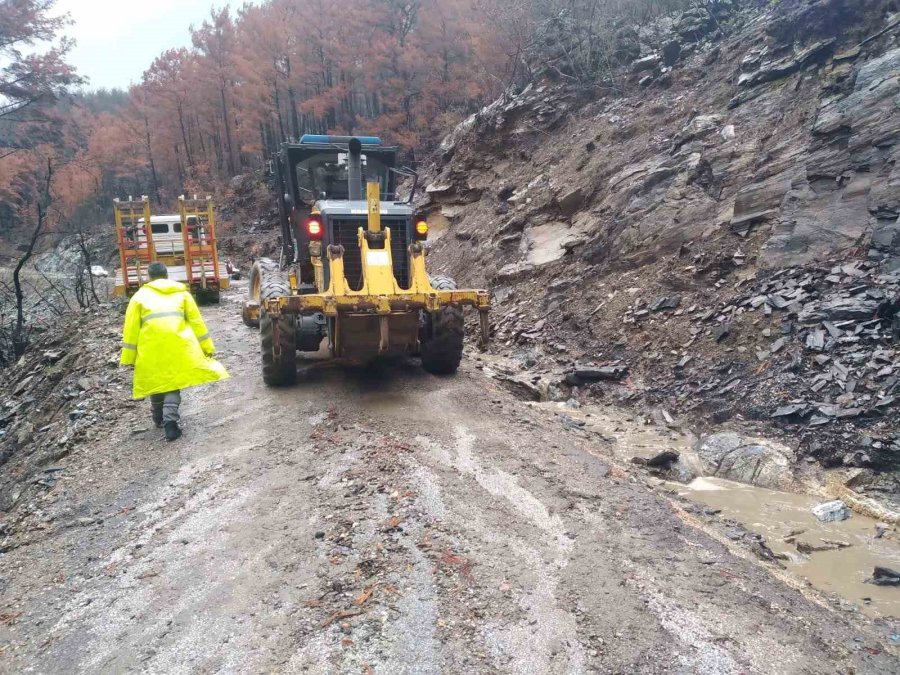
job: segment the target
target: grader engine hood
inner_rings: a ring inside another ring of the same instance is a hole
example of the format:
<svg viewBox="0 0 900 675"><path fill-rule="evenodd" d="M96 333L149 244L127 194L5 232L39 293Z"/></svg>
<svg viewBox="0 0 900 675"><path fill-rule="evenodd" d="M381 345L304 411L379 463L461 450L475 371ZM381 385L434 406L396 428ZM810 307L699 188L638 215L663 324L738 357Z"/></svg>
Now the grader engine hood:
<svg viewBox="0 0 900 675"><path fill-rule="evenodd" d="M313 212L320 221L323 229L322 245L326 247L330 245L338 245L344 248L345 273L351 288L358 289L362 286L362 269L361 252L358 242L358 229L368 230L368 206L366 201L330 201L326 200L316 203ZM380 208L380 217L383 227L391 231L390 247L394 273L401 287L408 287L410 280L410 269L407 249L411 243L410 226L413 216L412 210L408 205L382 202ZM327 265L324 269L325 281L324 287L330 279L330 271Z"/></svg>

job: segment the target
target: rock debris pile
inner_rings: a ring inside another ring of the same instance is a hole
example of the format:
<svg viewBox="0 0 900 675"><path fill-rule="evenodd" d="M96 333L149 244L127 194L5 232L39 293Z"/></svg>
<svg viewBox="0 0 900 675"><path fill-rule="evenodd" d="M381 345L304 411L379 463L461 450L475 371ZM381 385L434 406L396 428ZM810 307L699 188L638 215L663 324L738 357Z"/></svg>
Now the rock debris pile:
<svg viewBox="0 0 900 675"><path fill-rule="evenodd" d="M493 293L494 350L514 365L488 369L523 398L564 402L572 408L597 399L628 405L668 426L688 422L700 434L719 433L727 423L748 437L782 436L791 472L806 463L854 470L854 490L896 492L900 460L898 304L900 300L900 203L897 190L900 125L895 102L900 86L900 13L888 0L784 0L779 3L705 3L662 26L616 31L617 86L590 89L547 76L521 91L511 91L449 134L426 175L427 187L418 204L442 233L432 248L432 268L465 284L489 286Z"/></svg>
<svg viewBox="0 0 900 675"><path fill-rule="evenodd" d="M55 528L88 524L85 515L68 512L66 494L74 489L65 457L88 449L93 440L107 436L126 419L136 404L129 401L130 373L118 367L118 348L121 332L121 314L105 306L65 317L58 325L35 338L32 348L14 365L4 372L4 383L0 390L0 464L4 469L0 475L0 551L8 550Z"/></svg>
<svg viewBox="0 0 900 675"><path fill-rule="evenodd" d="M864 259L825 265L799 266L766 273L736 296L714 306L694 306L684 311L692 337L672 371L683 380L668 389L681 402L690 406L690 401L724 399L729 407L738 408L751 419L768 417L785 430L822 428L830 447L814 443L809 446L813 454L824 454L826 464L892 469L900 463L900 430L895 420L900 388L900 272L882 272L882 266ZM691 352L712 342L722 345L731 357L713 365L712 373L696 369L690 378L691 363L703 359L702 353ZM635 321L640 310L626 315L625 321Z"/></svg>

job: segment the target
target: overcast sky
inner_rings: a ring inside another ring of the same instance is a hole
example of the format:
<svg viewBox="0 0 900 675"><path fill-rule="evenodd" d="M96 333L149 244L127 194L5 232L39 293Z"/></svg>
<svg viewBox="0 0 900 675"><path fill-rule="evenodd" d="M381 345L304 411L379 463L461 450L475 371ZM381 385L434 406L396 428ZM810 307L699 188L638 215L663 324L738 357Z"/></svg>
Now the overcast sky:
<svg viewBox="0 0 900 675"><path fill-rule="evenodd" d="M237 3L224 0L57 0L57 12L69 12L74 23L65 33L77 41L69 60L81 75L90 78L89 88L126 88L129 84L138 82L155 57L168 48L190 45L189 25L199 25L209 15L211 8L231 4L234 8Z"/></svg>

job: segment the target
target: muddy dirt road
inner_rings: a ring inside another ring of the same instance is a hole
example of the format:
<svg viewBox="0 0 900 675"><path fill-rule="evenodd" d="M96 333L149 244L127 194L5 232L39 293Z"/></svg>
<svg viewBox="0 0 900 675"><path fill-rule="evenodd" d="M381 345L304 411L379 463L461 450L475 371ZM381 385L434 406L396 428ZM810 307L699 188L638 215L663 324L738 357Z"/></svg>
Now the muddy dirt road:
<svg viewBox="0 0 900 675"><path fill-rule="evenodd" d="M0 667L4 672L565 673L768 673L897 672L900 665L889 625L833 609L777 579L747 552L728 550L725 538L705 532L665 496L610 462L609 441L566 427L554 414L527 406L484 378L471 358L455 378L434 378L411 363L389 364L368 373L316 366L292 390L267 390L260 379L255 334L240 324L233 298L204 313L233 379L185 395L185 438L168 446L149 426L145 406L123 404L121 432L106 444L68 457L70 480L61 488L55 509L68 508L69 522L4 555Z"/></svg>

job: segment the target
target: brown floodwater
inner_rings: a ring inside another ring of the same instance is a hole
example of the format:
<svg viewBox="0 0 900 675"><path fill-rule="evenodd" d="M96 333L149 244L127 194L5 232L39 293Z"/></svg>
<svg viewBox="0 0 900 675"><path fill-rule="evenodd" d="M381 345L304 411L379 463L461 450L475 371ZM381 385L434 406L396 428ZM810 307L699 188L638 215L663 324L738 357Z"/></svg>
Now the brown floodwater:
<svg viewBox="0 0 900 675"><path fill-rule="evenodd" d="M742 484L717 478L697 478L688 485L674 485L679 493L693 501L722 510L722 515L740 522L750 530L765 537L767 545L776 553L786 554L790 558L783 563L797 576L807 579L815 588L836 594L856 604L867 614L900 617L900 587L884 587L865 583L876 565L900 570L900 543L892 529L882 538L876 538L876 520L854 513L849 520L821 524L812 513L813 506L827 500L807 495L786 493ZM849 547L804 555L797 551L796 543L788 543L783 540L791 531L805 530L795 540L820 547L825 539L849 543Z"/></svg>

